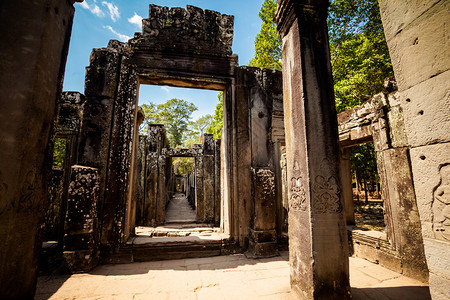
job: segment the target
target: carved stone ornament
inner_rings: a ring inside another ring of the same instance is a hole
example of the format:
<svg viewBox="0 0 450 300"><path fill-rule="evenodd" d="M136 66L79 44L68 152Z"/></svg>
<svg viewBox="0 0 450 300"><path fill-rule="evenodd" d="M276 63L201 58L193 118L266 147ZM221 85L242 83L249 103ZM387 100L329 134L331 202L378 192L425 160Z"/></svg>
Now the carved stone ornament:
<svg viewBox="0 0 450 300"><path fill-rule="evenodd" d="M297 177L293 177L291 178L290 187L290 193L291 191L290 201L289 201L291 209L303 211L307 210L306 209L306 197L304 188L301 183L302 178L301 177L295 178Z"/></svg>
<svg viewBox="0 0 450 300"><path fill-rule="evenodd" d="M432 205L433 217L433 225L436 238L442 240L450 241L450 164L445 164L440 169L440 183L436 187L433 193L433 201Z"/></svg>
<svg viewBox="0 0 450 300"><path fill-rule="evenodd" d="M315 212L320 213L338 213L342 211L342 206L339 197L340 190L337 181L335 177L331 176L327 179L320 175L315 178L313 189L313 205Z"/></svg>

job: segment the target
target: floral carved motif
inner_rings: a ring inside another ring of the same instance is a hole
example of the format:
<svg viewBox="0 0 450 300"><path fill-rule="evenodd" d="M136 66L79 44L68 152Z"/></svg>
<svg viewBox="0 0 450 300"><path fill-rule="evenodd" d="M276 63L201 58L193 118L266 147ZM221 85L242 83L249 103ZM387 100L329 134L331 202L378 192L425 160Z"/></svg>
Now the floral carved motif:
<svg viewBox="0 0 450 300"><path fill-rule="evenodd" d="M450 164L446 164L440 168L440 183L436 187L434 191L433 196L434 200L432 206L434 220L433 221L434 230L437 238L443 240L450 241Z"/></svg>
<svg viewBox="0 0 450 300"><path fill-rule="evenodd" d="M337 213L342 211L342 207L339 196L340 190L337 181L335 177L331 176L327 179L320 175L315 178L313 189L314 210L318 213Z"/></svg>
<svg viewBox="0 0 450 300"><path fill-rule="evenodd" d="M295 210L305 211L306 209L306 196L304 188L301 183L302 178L301 177L295 178L297 177L293 177L291 178L290 187L291 194L290 199L290 207Z"/></svg>

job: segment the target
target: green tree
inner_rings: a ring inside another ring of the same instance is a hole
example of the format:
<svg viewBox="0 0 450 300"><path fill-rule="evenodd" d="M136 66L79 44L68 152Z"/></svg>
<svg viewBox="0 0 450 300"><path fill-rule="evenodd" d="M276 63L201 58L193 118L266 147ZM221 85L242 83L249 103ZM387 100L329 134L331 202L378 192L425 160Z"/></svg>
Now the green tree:
<svg viewBox="0 0 450 300"><path fill-rule="evenodd" d="M223 120L223 91L219 92L218 97L219 102L216 107L214 115L210 124L206 129L207 134L208 133L213 134L214 138L216 139L220 139L222 134Z"/></svg>
<svg viewBox="0 0 450 300"><path fill-rule="evenodd" d="M66 139L60 138L55 138L54 146L53 159L53 165L58 166L63 168L66 154Z"/></svg>
<svg viewBox="0 0 450 300"><path fill-rule="evenodd" d="M166 103L157 105L151 102L150 102L141 106L144 111L147 124L162 124L165 126L169 141L172 147L177 147L182 145L187 133L191 118L193 112L197 110L197 108L194 104L184 100L175 98L167 101Z"/></svg>
<svg viewBox="0 0 450 300"><path fill-rule="evenodd" d="M173 167L177 166L177 169L178 175L185 175L191 172L193 172L195 163L193 158L191 157L177 157L172 160L172 165Z"/></svg>
<svg viewBox="0 0 450 300"><path fill-rule="evenodd" d="M330 48L337 111L340 112L363 103L368 100L371 96L384 90L383 82L386 77L394 75L384 34L377 0L333 0L329 10L329 16L327 20L329 32Z"/></svg>
<svg viewBox="0 0 450 300"><path fill-rule="evenodd" d="M249 66L271 69L281 70L282 66L281 45L279 35L277 31L275 22L273 20L277 7L277 0L265 0L259 13L259 17L261 18L262 22L260 33L256 35L255 44L255 57L249 62Z"/></svg>
<svg viewBox="0 0 450 300"><path fill-rule="evenodd" d="M195 121L191 122L190 127L189 139L191 139L197 143L201 143L201 139L202 135L206 132L207 127L211 124L212 119L211 115L208 114L201 117Z"/></svg>
<svg viewBox="0 0 450 300"><path fill-rule="evenodd" d="M365 191L366 202L368 201L367 190L367 182L374 182L379 183L379 178L377 168L376 157L373 143L367 143L365 144L357 145L350 148L351 159L351 168L353 173L355 174L356 180L359 184L363 183Z"/></svg>

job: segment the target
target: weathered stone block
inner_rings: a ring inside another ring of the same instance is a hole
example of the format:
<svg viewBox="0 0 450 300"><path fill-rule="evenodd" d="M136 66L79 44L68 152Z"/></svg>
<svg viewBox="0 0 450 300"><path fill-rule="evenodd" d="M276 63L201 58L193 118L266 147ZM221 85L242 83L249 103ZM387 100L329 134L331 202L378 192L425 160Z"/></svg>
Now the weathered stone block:
<svg viewBox="0 0 450 300"><path fill-rule="evenodd" d="M90 59L90 66L86 68L85 93L86 97L92 96L114 98L117 86L119 62L119 55L116 50L103 48L101 49L94 49L91 54Z"/></svg>
<svg viewBox="0 0 450 300"><path fill-rule="evenodd" d="M253 188L253 200L254 204L253 221L253 230L274 230L276 225L276 217L275 213L276 209L275 202L276 199L275 194L275 175L273 171L274 170L258 168L253 170L252 174Z"/></svg>
<svg viewBox="0 0 450 300"><path fill-rule="evenodd" d="M400 92L400 97L404 115L406 131L409 144L414 147L435 143L450 141L450 97L448 83L450 80L450 70L423 82L407 90Z"/></svg>
<svg viewBox="0 0 450 300"><path fill-rule="evenodd" d="M177 7L171 8L154 5L150 5L149 10L149 18L142 21L143 27L142 34L137 36L129 42L133 44L147 47L155 51L173 52L180 53L188 53L212 56L229 56L233 53L231 48L233 36L233 29L234 17L207 10L204 11L198 7L189 6L185 9Z"/></svg>
<svg viewBox="0 0 450 300"><path fill-rule="evenodd" d="M98 170L94 168L79 166L73 166L71 170L71 181L69 187L67 205L67 212L65 222L65 230L68 235L73 234L85 233L92 234L96 228L97 214L98 188L99 190L98 174Z"/></svg>
<svg viewBox="0 0 450 300"><path fill-rule="evenodd" d="M203 134L202 138L202 142L203 154L206 155L214 155L214 139L212 134Z"/></svg>
<svg viewBox="0 0 450 300"><path fill-rule="evenodd" d="M95 267L98 261L97 203L99 196L99 173L98 169L76 165L71 168L71 181L69 186L65 224L64 251L64 257L68 267L71 272L79 272L88 271Z"/></svg>
<svg viewBox="0 0 450 300"><path fill-rule="evenodd" d="M394 71L400 92L428 79L448 70L450 66L450 57L447 52L450 47L450 38L447 33L448 19L450 4L448 1L439 1L419 16L394 37L387 39ZM398 4L391 4L392 6Z"/></svg>
<svg viewBox="0 0 450 300"><path fill-rule="evenodd" d="M77 135L81 128L81 124L83 116L83 105L85 101L84 95L78 92L63 92L59 102L59 110L58 117L57 134L72 134Z"/></svg>
<svg viewBox="0 0 450 300"><path fill-rule="evenodd" d="M90 271L97 266L99 259L98 254L96 250L87 249L89 250L78 250L64 251L63 254L66 266L71 273L82 273Z"/></svg>
<svg viewBox="0 0 450 300"><path fill-rule="evenodd" d="M388 40L392 39L394 37L401 32L407 27L416 19L439 2L440 0L431 0L427 1L417 0L407 0L395 2L387 0L379 0L379 4L383 23L384 32Z"/></svg>

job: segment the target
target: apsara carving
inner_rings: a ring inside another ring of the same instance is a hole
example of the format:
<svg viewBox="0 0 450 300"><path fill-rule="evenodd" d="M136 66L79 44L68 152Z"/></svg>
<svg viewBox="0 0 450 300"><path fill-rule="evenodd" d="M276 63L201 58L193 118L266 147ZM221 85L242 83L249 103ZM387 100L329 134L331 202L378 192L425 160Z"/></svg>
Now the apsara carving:
<svg viewBox="0 0 450 300"><path fill-rule="evenodd" d="M434 199L432 205L433 215L433 223L435 234L438 239L450 241L450 164L445 164L440 169L440 183L436 187L433 194Z"/></svg>
<svg viewBox="0 0 450 300"><path fill-rule="evenodd" d="M296 210L305 211L306 209L306 196L304 188L301 183L302 178L301 177L295 178L297 177L293 177L291 178L290 187L291 194L290 201L290 206L291 208Z"/></svg>

